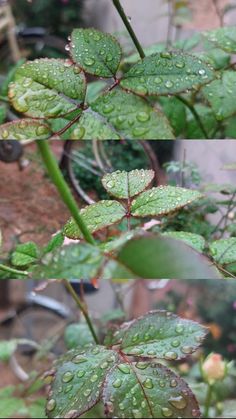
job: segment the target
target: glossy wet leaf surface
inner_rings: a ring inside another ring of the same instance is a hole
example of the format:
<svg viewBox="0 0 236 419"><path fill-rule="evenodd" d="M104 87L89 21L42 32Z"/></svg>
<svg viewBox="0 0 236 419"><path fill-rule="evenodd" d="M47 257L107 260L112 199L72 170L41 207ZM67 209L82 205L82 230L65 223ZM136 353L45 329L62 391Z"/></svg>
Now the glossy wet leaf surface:
<svg viewBox="0 0 236 419"><path fill-rule="evenodd" d="M86 92L86 84L84 75L80 68L68 60L52 59L40 59L25 64L16 71L14 82L10 84L8 95L14 108L19 112L27 114L28 116L40 118L55 118L66 114L76 109L84 100Z"/></svg>
<svg viewBox="0 0 236 419"><path fill-rule="evenodd" d="M153 188L144 192L134 199L131 206L131 211L132 215L136 217L157 216L168 214L185 206L189 204L202 197L201 193L197 191L178 187L166 186L159 186L161 187Z"/></svg>
<svg viewBox="0 0 236 419"><path fill-rule="evenodd" d="M229 27L219 28L218 29L207 32L204 33L204 37L209 41L214 44L218 47L230 53L236 53L236 27L234 26Z"/></svg>
<svg viewBox="0 0 236 419"><path fill-rule="evenodd" d="M33 119L23 119L1 125L0 128L0 140L5 140L9 139L14 140L19 140L34 139L41 140L49 138L51 135L51 130L49 126L37 120Z"/></svg>
<svg viewBox="0 0 236 419"><path fill-rule="evenodd" d="M138 140L143 139L173 139L174 137L171 127L165 115L159 110L151 106L143 99L134 94L123 91L117 88L117 89L103 95L99 97L96 101L91 104L91 109L103 118L105 124L109 124L120 137L126 139L134 139Z"/></svg>
<svg viewBox="0 0 236 419"><path fill-rule="evenodd" d="M20 244L16 247L15 251L12 254L11 261L13 265L21 267L21 266L25 266L30 264L36 262L39 256L39 252L38 248L36 244L32 242L27 242L29 243Z"/></svg>
<svg viewBox="0 0 236 419"><path fill-rule="evenodd" d="M53 254L49 254L44 257L41 264L34 269L32 275L34 278L51 279L69 279L82 278L91 279L95 278L98 273L101 264L103 260L103 256L98 248L87 244L81 243L78 245L68 245L61 248Z"/></svg>
<svg viewBox="0 0 236 419"><path fill-rule="evenodd" d="M198 323L183 319L181 319L174 314L163 311L155 311L149 313L146 315L135 320L127 329L122 338L122 341L120 346L123 353L131 356L156 358L171 361L182 359L196 351L203 341L206 334L206 329L199 325Z"/></svg>
<svg viewBox="0 0 236 419"><path fill-rule="evenodd" d="M103 400L106 406L108 417L129 418L157 418L178 417L185 418L200 417L200 413L198 404L192 392L186 383L170 370L158 363L153 363L133 362L128 365L122 362L111 371L110 371L106 380L103 395Z"/></svg>
<svg viewBox="0 0 236 419"><path fill-rule="evenodd" d="M208 64L195 57L190 55L172 52L163 52L145 58L141 61L133 66L122 78L120 86L143 96L150 95L164 95L173 94L195 89L205 84L214 78L214 72Z"/></svg>
<svg viewBox="0 0 236 419"><path fill-rule="evenodd" d="M200 252L203 252L206 242L205 244L205 239L200 235L183 231L168 231L170 232L165 232L163 235L167 237L168 237L184 241L185 243L189 245L195 249Z"/></svg>
<svg viewBox="0 0 236 419"><path fill-rule="evenodd" d="M132 272L133 278L154 279L184 279L188 280L197 279L212 278L219 279L221 276L217 269L213 266L212 261L190 247L178 240L161 237L157 235L149 235L146 237L141 237L132 239L125 244L118 254L117 260L124 266ZM113 274L113 279L121 278L119 270L114 269Z"/></svg>
<svg viewBox="0 0 236 419"><path fill-rule="evenodd" d="M231 263L236 262L236 240L235 236L230 238L217 240L209 244L211 254L215 260L219 263L223 265Z"/></svg>
<svg viewBox="0 0 236 419"><path fill-rule="evenodd" d="M154 177L154 170L146 170L142 169L140 170L134 170L129 172L123 171L118 171L111 173L106 174L102 179L102 183L107 192L112 195L120 199L128 199L138 194L143 191L149 186L152 181Z"/></svg>
<svg viewBox="0 0 236 419"><path fill-rule="evenodd" d="M117 361L118 355L113 351L108 350L103 347L96 346L86 350L73 350L67 353L58 360L55 374L55 378L51 386L51 393L47 403L47 413L49 418L62 417L78 417L97 403L100 398L102 389L103 382L107 373L114 365ZM70 416L70 412L74 412L74 416Z"/></svg>
<svg viewBox="0 0 236 419"><path fill-rule="evenodd" d="M93 233L97 231L107 227L119 221L121 221L126 214L126 210L119 202L115 201L104 200L94 204L88 206L81 210L81 214L87 226L91 233ZM77 239L83 237L76 222L71 218L67 223L64 228L64 234L69 238L73 239Z"/></svg>
<svg viewBox="0 0 236 419"><path fill-rule="evenodd" d="M204 96L211 106L215 114L216 118L220 121L224 119L233 115L236 111L236 104L235 100L236 90L236 72L230 71L226 71L222 74L222 78L214 81L204 88L203 91Z"/></svg>
<svg viewBox="0 0 236 419"><path fill-rule="evenodd" d="M121 139L120 134L116 131L112 125L111 125L100 115L90 110L85 111L87 112L83 112L83 113L78 123L75 124L71 130L70 139L79 140L117 140Z"/></svg>
<svg viewBox="0 0 236 419"><path fill-rule="evenodd" d="M72 33L70 48L70 53L74 61L88 73L98 76L108 78L115 76L120 63L122 51L118 41L112 36L94 29L75 29Z"/></svg>

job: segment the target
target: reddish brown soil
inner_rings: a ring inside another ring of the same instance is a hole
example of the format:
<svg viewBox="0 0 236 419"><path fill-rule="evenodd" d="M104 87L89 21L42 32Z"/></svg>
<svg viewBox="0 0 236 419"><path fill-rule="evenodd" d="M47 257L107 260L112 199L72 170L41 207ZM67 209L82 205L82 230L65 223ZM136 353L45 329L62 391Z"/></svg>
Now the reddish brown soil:
<svg viewBox="0 0 236 419"><path fill-rule="evenodd" d="M3 248L5 252L11 249L16 237L21 235L21 241L34 240L39 244L45 244L52 234L61 228L68 217L68 213L64 205L59 198L55 188L45 174L42 164L35 145L34 144L27 147L25 155L30 160L30 164L22 171L19 170L17 163L11 164L0 163L1 183L0 188L0 226L3 236ZM54 142L53 147L55 154L60 155L61 147L60 143Z"/></svg>

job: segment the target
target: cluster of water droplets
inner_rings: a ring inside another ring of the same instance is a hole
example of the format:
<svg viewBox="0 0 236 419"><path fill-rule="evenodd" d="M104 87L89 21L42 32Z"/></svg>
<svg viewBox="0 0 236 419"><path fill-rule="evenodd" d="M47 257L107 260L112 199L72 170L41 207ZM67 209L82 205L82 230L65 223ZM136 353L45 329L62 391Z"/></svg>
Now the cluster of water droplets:
<svg viewBox="0 0 236 419"><path fill-rule="evenodd" d="M4 124L5 125L0 128L0 139L6 140L9 139L22 140L26 139L26 137L29 139L33 138L42 139L46 139L49 135L49 129L47 126L35 121L31 121L21 120L22 121L12 123Z"/></svg>
<svg viewBox="0 0 236 419"><path fill-rule="evenodd" d="M141 95L162 94L171 94L180 91L186 91L198 88L200 84L204 84L212 78L212 70L204 63L194 57L186 56L169 52L162 52L162 53L151 56L133 66L124 76L120 85Z"/></svg>
<svg viewBox="0 0 236 419"><path fill-rule="evenodd" d="M111 77L116 73L121 57L121 51L119 46L115 39L109 35L105 34L93 29L78 29L72 32L72 38L69 38L70 44L66 45L66 50L70 52L74 60L88 72L98 76Z"/></svg>
<svg viewBox="0 0 236 419"><path fill-rule="evenodd" d="M157 188L153 188L148 191L146 191L136 199L133 201L131 209L134 215L138 216L153 215L160 215L169 213L173 211L189 204L201 196L199 192L190 190L184 188L168 186L161 186Z"/></svg>

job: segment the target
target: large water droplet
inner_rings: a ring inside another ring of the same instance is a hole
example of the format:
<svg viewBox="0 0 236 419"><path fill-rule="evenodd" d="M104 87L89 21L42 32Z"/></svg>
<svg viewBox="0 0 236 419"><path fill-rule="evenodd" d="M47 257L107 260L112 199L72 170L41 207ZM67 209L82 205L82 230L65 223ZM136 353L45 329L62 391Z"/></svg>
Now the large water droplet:
<svg viewBox="0 0 236 419"><path fill-rule="evenodd" d="M150 120L150 114L146 112L139 112L137 115L137 120L140 122L148 122L146 121Z"/></svg>
<svg viewBox="0 0 236 419"><path fill-rule="evenodd" d="M82 371L78 371L77 376L79 378L81 378L85 375L85 371L81 370Z"/></svg>
<svg viewBox="0 0 236 419"><path fill-rule="evenodd" d="M78 140L83 138L85 134L86 131L84 127L80 127L76 128L73 132L72 137L72 139L78 139Z"/></svg>
<svg viewBox="0 0 236 419"><path fill-rule="evenodd" d="M177 340L173 340L171 343L172 347L176 347L175 348L180 346L180 341L176 339Z"/></svg>
<svg viewBox="0 0 236 419"><path fill-rule="evenodd" d="M144 351L140 348L134 348L132 349L128 352L132 355L141 355L143 352Z"/></svg>
<svg viewBox="0 0 236 419"><path fill-rule="evenodd" d="M74 378L74 374L68 371L69 372L67 372L63 375L62 380L64 383L68 383L69 382Z"/></svg>
<svg viewBox="0 0 236 419"><path fill-rule="evenodd" d="M108 366L108 361L107 363L106 361L101 364L101 369L106 369Z"/></svg>
<svg viewBox="0 0 236 419"><path fill-rule="evenodd" d="M166 81L165 84L166 88L170 88L174 86L173 82L170 80Z"/></svg>
<svg viewBox="0 0 236 419"><path fill-rule="evenodd" d="M56 402L55 399L51 399L47 402L47 406L46 407L49 412L53 411L54 410L56 406Z"/></svg>
<svg viewBox="0 0 236 419"><path fill-rule="evenodd" d="M170 381L170 387L174 388L175 387L177 386L177 380L173 379Z"/></svg>
<svg viewBox="0 0 236 419"><path fill-rule="evenodd" d="M148 91L146 87L142 85L138 85L136 88L137 93L142 94L140 95L145 95L149 92Z"/></svg>
<svg viewBox="0 0 236 419"><path fill-rule="evenodd" d="M166 352L164 355L164 358L167 360L174 360L178 358L178 357L177 353L173 351L168 351L170 352Z"/></svg>
<svg viewBox="0 0 236 419"><path fill-rule="evenodd" d="M168 400L170 404L176 408L177 409L182 410L180 409L185 409L187 405L187 402L183 396L179 396L175 397L172 397Z"/></svg>
<svg viewBox="0 0 236 419"><path fill-rule="evenodd" d="M135 419L139 419L143 418L142 413L140 410L135 409L133 410L132 411L133 416Z"/></svg>
<svg viewBox="0 0 236 419"><path fill-rule="evenodd" d="M164 407L161 411L163 416L166 417L172 417L173 413L169 408Z"/></svg>
<svg viewBox="0 0 236 419"><path fill-rule="evenodd" d="M126 364L120 364L119 363L118 368L122 373L126 374L130 374L130 367Z"/></svg>
<svg viewBox="0 0 236 419"><path fill-rule="evenodd" d="M181 349L181 351L185 354L191 354L193 352L193 348L190 346L183 346Z"/></svg>
<svg viewBox="0 0 236 419"><path fill-rule="evenodd" d="M65 47L65 49L68 53L70 50L70 45L68 43Z"/></svg>
<svg viewBox="0 0 236 419"><path fill-rule="evenodd" d="M90 381L93 383L97 381L98 379L98 375L94 374L91 378Z"/></svg>
<svg viewBox="0 0 236 419"><path fill-rule="evenodd" d="M122 381L120 379L116 379L112 384L114 388L120 388L122 384Z"/></svg>
<svg viewBox="0 0 236 419"><path fill-rule="evenodd" d="M183 333L184 329L183 325L182 324L178 324L175 329L176 333L181 334Z"/></svg>
<svg viewBox="0 0 236 419"><path fill-rule="evenodd" d="M148 363L146 362L137 362L135 366L136 366L136 368L143 370L147 368L148 367Z"/></svg>
<svg viewBox="0 0 236 419"><path fill-rule="evenodd" d="M153 383L151 379L149 378L147 378L143 383L144 387L148 389L152 389L153 387Z"/></svg>
<svg viewBox="0 0 236 419"><path fill-rule="evenodd" d="M88 360L87 358L80 355L78 355L74 357L72 361L72 362L76 364L80 364L88 361Z"/></svg>
<svg viewBox="0 0 236 419"><path fill-rule="evenodd" d="M91 66L95 64L95 60L93 58L87 57L86 57L84 61L85 65L90 66Z"/></svg>
<svg viewBox="0 0 236 419"><path fill-rule="evenodd" d="M106 114L108 114L112 112L113 112L114 108L115 107L111 104L106 104L103 108L103 112Z"/></svg>

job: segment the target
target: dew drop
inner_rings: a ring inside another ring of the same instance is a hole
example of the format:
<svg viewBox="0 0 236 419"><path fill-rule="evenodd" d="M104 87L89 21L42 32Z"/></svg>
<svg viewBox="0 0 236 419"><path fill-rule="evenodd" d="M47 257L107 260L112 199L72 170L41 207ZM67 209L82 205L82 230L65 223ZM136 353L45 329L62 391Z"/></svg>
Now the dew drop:
<svg viewBox="0 0 236 419"><path fill-rule="evenodd" d="M148 367L148 363L146 362L137 362L135 366L136 366L136 368L143 370L147 368Z"/></svg>
<svg viewBox="0 0 236 419"><path fill-rule="evenodd" d="M164 356L165 359L168 360L174 360L178 358L178 356L176 352L170 351L168 352L166 352Z"/></svg>
<svg viewBox="0 0 236 419"><path fill-rule="evenodd" d="M63 375L62 380L64 383L68 383L69 382L74 378L74 374L68 371L69 372L67 372Z"/></svg>
<svg viewBox="0 0 236 419"><path fill-rule="evenodd" d="M150 114L146 112L139 112L137 115L137 120L140 122L148 122L146 121L150 120Z"/></svg>
<svg viewBox="0 0 236 419"><path fill-rule="evenodd" d="M143 417L142 414L143 413L139 410L135 409L133 410L132 411L133 416L135 419L139 419Z"/></svg>
<svg viewBox="0 0 236 419"><path fill-rule="evenodd" d="M182 61L177 62L175 65L177 68L184 68L185 67L185 63Z"/></svg>
<svg viewBox="0 0 236 419"><path fill-rule="evenodd" d="M139 339L139 335L137 332L132 338L132 342L137 342Z"/></svg>
<svg viewBox="0 0 236 419"><path fill-rule="evenodd" d="M162 78L158 77L157 76L154 80L154 83L158 85L162 83L163 82Z"/></svg>
<svg viewBox="0 0 236 419"><path fill-rule="evenodd" d="M128 352L132 355L141 355L143 352L143 350L139 348L134 348L132 349Z"/></svg>
<svg viewBox="0 0 236 419"><path fill-rule="evenodd" d="M176 339L177 340L173 340L171 343L172 347L174 347L175 348L180 346L180 341Z"/></svg>
<svg viewBox="0 0 236 419"><path fill-rule="evenodd" d="M170 382L170 387L172 387L173 388L177 386L177 381L174 379L173 378Z"/></svg>
<svg viewBox="0 0 236 419"><path fill-rule="evenodd" d="M148 91L146 87L142 85L138 85L136 89L137 93L142 94L140 95L144 95L148 93Z"/></svg>
<svg viewBox="0 0 236 419"><path fill-rule="evenodd" d="M85 65L90 66L94 65L95 64L95 60L92 58L86 57L84 61Z"/></svg>
<svg viewBox="0 0 236 419"><path fill-rule="evenodd" d="M193 348L190 346L183 346L181 349L181 351L185 354L191 354L193 352Z"/></svg>
<svg viewBox="0 0 236 419"><path fill-rule="evenodd" d="M112 112L113 112L114 108L115 107L111 104L106 104L103 108L103 112L106 114L108 114Z"/></svg>
<svg viewBox="0 0 236 419"><path fill-rule="evenodd" d="M168 400L171 405L177 409L185 409L187 405L187 401L185 400L183 396L179 396L175 397L172 397Z"/></svg>
<svg viewBox="0 0 236 419"><path fill-rule="evenodd" d="M175 329L176 333L181 334L183 333L184 329L183 325L182 324L178 324Z"/></svg>
<svg viewBox="0 0 236 419"><path fill-rule="evenodd" d="M78 378L82 378L85 374L85 371L82 371L82 370L78 372L77 375Z"/></svg>
<svg viewBox="0 0 236 419"><path fill-rule="evenodd" d="M121 403L119 404L119 408L121 411L125 410L125 407L123 403Z"/></svg>
<svg viewBox="0 0 236 419"><path fill-rule="evenodd" d="M142 137L145 133L146 135L147 129L143 127L142 127L136 127L135 129L134 127L133 134L136 137Z"/></svg>
<svg viewBox="0 0 236 419"><path fill-rule="evenodd" d="M47 410L50 412L54 410L56 406L56 402L55 399L50 399L47 403Z"/></svg>
<svg viewBox="0 0 236 419"><path fill-rule="evenodd" d="M165 86L166 88L170 88L174 86L173 82L169 80L167 82L166 80Z"/></svg>
<svg viewBox="0 0 236 419"><path fill-rule="evenodd" d="M128 365L124 364L120 364L119 363L118 368L122 373L126 374L130 374L130 367Z"/></svg>
<svg viewBox="0 0 236 419"><path fill-rule="evenodd" d="M76 128L73 132L72 137L72 139L82 139L84 136L86 131L84 127L80 127Z"/></svg>
<svg viewBox="0 0 236 419"><path fill-rule="evenodd" d="M120 379L116 379L112 384L114 388L120 388L122 384L122 381Z"/></svg>
<svg viewBox="0 0 236 419"><path fill-rule="evenodd" d="M67 52L70 51L70 45L68 43L65 47L65 49Z"/></svg>
<svg viewBox="0 0 236 419"><path fill-rule="evenodd" d="M200 75L204 76L206 73L207 72L203 69L200 69L199 72Z"/></svg>
<svg viewBox="0 0 236 419"><path fill-rule="evenodd" d="M163 416L166 417L172 417L173 413L169 408L164 407L161 411Z"/></svg>
<svg viewBox="0 0 236 419"><path fill-rule="evenodd" d="M149 378L147 378L143 383L144 387L148 389L152 389L153 387L153 383L151 379Z"/></svg>
<svg viewBox="0 0 236 419"><path fill-rule="evenodd" d="M98 375L94 374L91 378L90 381L93 383L97 381L98 379Z"/></svg>
<svg viewBox="0 0 236 419"><path fill-rule="evenodd" d="M2 134L2 138L5 139L7 139L9 137L9 133L6 129L4 130L3 130Z"/></svg>
<svg viewBox="0 0 236 419"><path fill-rule="evenodd" d="M87 397L91 394L92 390L90 389L86 389L83 394L84 394L85 397Z"/></svg>
<svg viewBox="0 0 236 419"><path fill-rule="evenodd" d="M100 367L102 368L100 369L106 369L108 366L108 362L103 362Z"/></svg>

